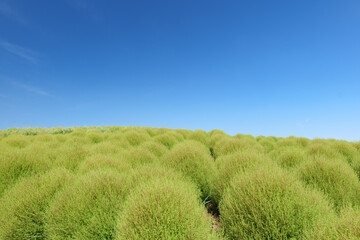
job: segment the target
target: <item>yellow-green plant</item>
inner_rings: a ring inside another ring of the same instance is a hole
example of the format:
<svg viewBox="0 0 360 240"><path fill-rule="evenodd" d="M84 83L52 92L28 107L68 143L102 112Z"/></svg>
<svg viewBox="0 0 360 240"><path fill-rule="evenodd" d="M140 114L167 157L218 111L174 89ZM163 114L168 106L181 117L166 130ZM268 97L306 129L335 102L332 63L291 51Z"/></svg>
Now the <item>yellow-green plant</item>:
<svg viewBox="0 0 360 240"><path fill-rule="evenodd" d="M118 220L117 235L116 239L161 239L165 240L178 239L207 239L210 234L211 227L206 217L206 211L204 207L200 202L196 193L194 185L180 181L175 181L160 177L152 181L147 182L141 185L132 192L125 203L123 211Z"/></svg>

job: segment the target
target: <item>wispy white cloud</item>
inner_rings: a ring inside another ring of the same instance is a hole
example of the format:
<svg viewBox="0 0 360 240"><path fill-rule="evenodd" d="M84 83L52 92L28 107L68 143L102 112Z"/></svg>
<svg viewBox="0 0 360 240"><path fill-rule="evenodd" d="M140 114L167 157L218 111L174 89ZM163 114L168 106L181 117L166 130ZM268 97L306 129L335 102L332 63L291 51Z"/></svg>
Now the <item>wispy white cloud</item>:
<svg viewBox="0 0 360 240"><path fill-rule="evenodd" d="M19 46L5 41L1 41L0 39L0 47L5 50L11 53L28 61L32 63L37 63L39 54L36 52L30 49Z"/></svg>
<svg viewBox="0 0 360 240"><path fill-rule="evenodd" d="M20 88L21 88L27 91L28 92L33 93L39 95L50 97L52 97L52 95L45 91L41 89L31 86L23 84L23 83L12 81L12 84L17 87Z"/></svg>

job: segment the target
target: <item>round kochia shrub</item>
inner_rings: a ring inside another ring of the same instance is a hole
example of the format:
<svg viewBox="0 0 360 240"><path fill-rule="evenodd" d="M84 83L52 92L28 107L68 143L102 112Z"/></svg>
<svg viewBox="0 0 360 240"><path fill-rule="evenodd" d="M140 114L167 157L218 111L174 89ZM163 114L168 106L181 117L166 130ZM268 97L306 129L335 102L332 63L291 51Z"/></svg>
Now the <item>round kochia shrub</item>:
<svg viewBox="0 0 360 240"><path fill-rule="evenodd" d="M175 136L169 133L164 133L166 134L157 135L159 136L154 137L154 141L159 143L163 145L169 149L171 149L174 145L178 143L179 141Z"/></svg>
<svg viewBox="0 0 360 240"><path fill-rule="evenodd" d="M345 208L340 212L340 216L336 217L330 218L325 221L320 222L318 227L312 231L307 235L307 239L332 240L353 240L360 239L360 208Z"/></svg>
<svg viewBox="0 0 360 240"><path fill-rule="evenodd" d="M307 147L307 154L311 157L324 157L329 159L342 157L342 155L337 151L333 148L331 146L327 141L321 142L313 140L315 142L310 143Z"/></svg>
<svg viewBox="0 0 360 240"><path fill-rule="evenodd" d="M216 160L216 169L215 176L211 185L212 187L212 198L217 205L220 201L223 193L226 188L233 177L235 175L240 172L243 172L257 168L260 166L273 166L275 165L266 155L259 153L253 151L247 150L220 157Z"/></svg>
<svg viewBox="0 0 360 240"><path fill-rule="evenodd" d="M162 239L166 240L170 239L207 239L210 233L210 226L206 217L206 211L199 201L197 194L193 185L185 182L159 178L153 181L147 182L141 185L130 194L124 206L123 212L120 216L117 231L117 239Z"/></svg>
<svg viewBox="0 0 360 240"><path fill-rule="evenodd" d="M120 157L122 156L114 156L98 155L95 155L88 157L81 163L80 164L78 168L78 172L83 173L98 169L108 168L116 170L120 173L121 172L125 172L131 169L131 165L125 160Z"/></svg>
<svg viewBox="0 0 360 240"><path fill-rule="evenodd" d="M50 169L51 163L47 157L43 154L36 152L31 151L27 149L20 150L18 149L14 150L5 152L0 152L0 195L8 188L19 179L29 176L44 172Z"/></svg>
<svg viewBox="0 0 360 240"><path fill-rule="evenodd" d="M33 138L29 136L17 135L11 135L9 136L2 141L6 142L9 146L16 148L24 148L31 144L30 140L33 139Z"/></svg>
<svg viewBox="0 0 360 240"><path fill-rule="evenodd" d="M72 174L63 168L55 169L42 175L37 175L24 179L16 184L8 191L4 194L0 200L0 239L44 239L44 232L45 210L56 192L62 189L63 186L70 183L73 178Z"/></svg>
<svg viewBox="0 0 360 240"><path fill-rule="evenodd" d="M292 176L278 168L260 168L255 171L241 173L235 176L228 187L220 204L220 217L221 225L226 236L230 239L299 239L303 238L305 232L309 231L318 220L333 212L329 204L320 193L305 188Z"/></svg>
<svg viewBox="0 0 360 240"><path fill-rule="evenodd" d="M298 147L303 148L307 146L309 144L310 140L306 138L300 138L292 136L285 138L283 138L278 140L276 145L278 146L276 147Z"/></svg>
<svg viewBox="0 0 360 240"><path fill-rule="evenodd" d="M90 172L76 179L74 183L63 189L63 191L56 195L46 212L46 216L45 233L48 239L113 239L116 226L116 218L119 213L125 197L128 191L126 178L114 171L107 169L103 169L99 171Z"/></svg>
<svg viewBox="0 0 360 240"><path fill-rule="evenodd" d="M350 165L354 162L352 161L356 161L360 159L360 155L356 148L350 143L345 141L335 141L331 146L331 147L345 157L345 158Z"/></svg>
<svg viewBox="0 0 360 240"><path fill-rule="evenodd" d="M128 162L133 167L154 162L157 160L157 157L148 150L140 146L135 148L134 148L120 154L121 158L122 158Z"/></svg>
<svg viewBox="0 0 360 240"><path fill-rule="evenodd" d="M307 159L306 151L301 148L297 147L281 147L276 149L269 154L272 159L278 163L281 167L289 169L295 167L296 167Z"/></svg>
<svg viewBox="0 0 360 240"><path fill-rule="evenodd" d="M202 193L202 198L204 199L210 195L210 186L211 180L214 174L215 167L214 162L209 153L209 150L202 144L196 141L191 140L187 140L183 142L178 144L170 151L164 155L161 161L165 166L178 170L186 176L190 177L197 185L201 189Z"/></svg>
<svg viewBox="0 0 360 240"><path fill-rule="evenodd" d="M226 138L222 138L214 144L213 151L215 158L236 152L237 151L251 149L255 151L262 152L266 151L264 150L266 149L254 140L245 138L241 139L233 137L228 137Z"/></svg>
<svg viewBox="0 0 360 240"><path fill-rule="evenodd" d="M154 163L150 163L152 164L148 164L142 165L136 168L131 170L127 175L127 179L129 184L129 189L132 189L145 182L160 178L162 179L167 178L165 179L176 181L191 182L191 179L189 177L185 176L180 172L179 172L174 169L168 168L164 166ZM197 188L197 194L200 198L201 193L199 188Z"/></svg>
<svg viewBox="0 0 360 240"><path fill-rule="evenodd" d="M304 163L299 169L299 174L302 181L314 188L315 188L325 193L334 204L336 208L340 209L344 205L360 205L360 182L355 173L348 164L348 163L342 160L321 158L315 158Z"/></svg>
<svg viewBox="0 0 360 240"><path fill-rule="evenodd" d="M143 142L150 140L151 138L147 132L143 130L137 129L133 129L135 130L129 130L124 134L125 138L130 144L130 145L135 146L140 144Z"/></svg>
<svg viewBox="0 0 360 240"><path fill-rule="evenodd" d="M152 153L153 154L157 157L161 157L164 153L168 151L168 150L163 144L153 141L149 141L140 145L140 148L145 149Z"/></svg>
<svg viewBox="0 0 360 240"><path fill-rule="evenodd" d="M209 138L207 133L205 131L198 129L196 130L189 135L187 139L192 140L198 141L205 145L209 144L208 143Z"/></svg>
<svg viewBox="0 0 360 240"><path fill-rule="evenodd" d="M265 138L260 138L258 141L258 143L264 147L266 152L272 152L270 151L274 150L275 146L275 143L272 139L268 138L267 138L263 137Z"/></svg>

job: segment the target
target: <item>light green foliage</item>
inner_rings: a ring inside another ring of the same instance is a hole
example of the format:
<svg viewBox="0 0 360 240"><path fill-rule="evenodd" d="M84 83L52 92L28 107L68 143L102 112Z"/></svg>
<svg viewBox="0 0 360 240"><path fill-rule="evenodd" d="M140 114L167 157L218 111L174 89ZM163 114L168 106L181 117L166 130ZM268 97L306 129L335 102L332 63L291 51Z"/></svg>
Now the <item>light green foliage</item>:
<svg viewBox="0 0 360 240"><path fill-rule="evenodd" d="M168 168L162 165L154 163L150 163L152 164L145 164L131 170L127 175L127 180L129 184L129 189L131 189L135 188L140 184L153 180L160 178L162 179L165 178L170 180L187 182L191 182L191 178L184 176L181 172L177 171L174 169ZM200 196L201 192L199 188L196 189L197 195Z"/></svg>
<svg viewBox="0 0 360 240"><path fill-rule="evenodd" d="M161 157L162 155L168 151L168 150L164 145L157 142L151 141L147 142L146 142L140 145L141 148L147 150L153 154L157 157Z"/></svg>
<svg viewBox="0 0 360 240"><path fill-rule="evenodd" d="M335 217L319 222L318 227L309 233L307 236L308 239L331 240L355 240L360 239L360 208L351 208L349 207L342 210L339 217Z"/></svg>
<svg viewBox="0 0 360 240"><path fill-rule="evenodd" d="M208 142L210 148L214 147L216 142L223 138L229 137L229 135L228 135L224 132L220 130L216 129L217 130L213 130L208 133L208 134L210 138Z"/></svg>
<svg viewBox="0 0 360 240"><path fill-rule="evenodd" d="M113 169L119 172L119 173L128 171L131 169L131 165L125 160L121 156L93 155L87 158L79 165L78 170L81 173L85 173L91 171L91 170L102 169L106 168Z"/></svg>
<svg viewBox="0 0 360 240"><path fill-rule="evenodd" d="M152 137L166 133L172 131L171 129L165 128L158 128L146 127L145 129L148 134Z"/></svg>
<svg viewBox="0 0 360 240"><path fill-rule="evenodd" d="M192 132L193 131L186 129L175 129L174 132L175 132L182 135L184 138L185 140Z"/></svg>
<svg viewBox="0 0 360 240"><path fill-rule="evenodd" d="M154 137L154 141L162 144L169 149L171 149L174 145L178 143L179 141L175 136L169 133L164 133L166 134L156 135L158 136Z"/></svg>
<svg viewBox="0 0 360 240"><path fill-rule="evenodd" d="M236 151L243 150L252 149L256 151L263 152L265 151L264 147L259 144L254 140L252 138L251 140L244 138L245 139L238 138L228 137L226 138L222 138L214 144L213 150L214 156L215 158L236 152Z"/></svg>
<svg viewBox="0 0 360 240"><path fill-rule="evenodd" d="M121 158L125 160L133 167L134 167L145 164L152 163L156 161L157 161L157 157L155 155L145 148L138 146L140 147L135 147L127 151L120 154Z"/></svg>
<svg viewBox="0 0 360 240"><path fill-rule="evenodd" d="M6 143L10 146L14 148L18 148L19 149L27 147L30 143L30 137L27 137L19 135L12 135L4 139L5 143Z"/></svg>
<svg viewBox="0 0 360 240"><path fill-rule="evenodd" d="M196 141L191 140L187 140L183 142L176 145L171 151L167 153L162 157L161 162L166 166L177 170L181 172L186 176L188 176L198 185L202 192L202 199L207 198L210 194L210 183L213 176L214 176L215 170L214 160L211 158L209 150L202 144Z"/></svg>
<svg viewBox="0 0 360 240"><path fill-rule="evenodd" d="M63 191L56 195L46 212L45 234L50 239L113 239L115 232L116 218L120 212L125 197L128 191L128 185L125 177L114 171L107 169L103 169L100 171L94 171L78 177L72 184L66 187Z"/></svg>
<svg viewBox="0 0 360 240"><path fill-rule="evenodd" d="M293 136L291 136L286 138L280 139L276 142L277 147L300 147L304 148L309 144L310 140L306 138L297 138Z"/></svg>
<svg viewBox="0 0 360 240"><path fill-rule="evenodd" d="M70 170L75 170L80 162L81 162L90 154L88 148L83 144L72 141L67 141L61 148L58 152L59 156L58 157L53 165L56 167L64 167Z"/></svg>
<svg viewBox="0 0 360 240"><path fill-rule="evenodd" d="M231 182L224 195L224 197L220 204L220 215L221 223L224 229L225 236L231 239L299 239L303 238L305 232L312 228L315 223L321 218L333 212L328 204L319 193L306 189L292 176L277 168L259 168L255 171L252 171L236 175Z"/></svg>
<svg viewBox="0 0 360 240"><path fill-rule="evenodd" d="M162 178L157 179L146 183L140 186L130 194L124 207L123 213L120 215L117 234L117 239L162 239L166 240L177 239L207 239L210 233L210 225L207 220L205 208L200 204L193 185L180 181L175 181Z"/></svg>
<svg viewBox="0 0 360 240"><path fill-rule="evenodd" d="M272 149L273 151L275 147L275 143L272 139L266 138L262 138L258 140L258 143L264 147L266 152L267 152L267 153L272 151Z"/></svg>
<svg viewBox="0 0 360 240"><path fill-rule="evenodd" d="M244 150L231 154L220 157L216 159L216 169L215 176L212 183L212 198L217 205L221 201L222 195L224 191L227 187L232 178L238 173L243 173L246 171L255 169L261 166L267 166L271 167L275 165L266 155L254 151L248 150Z"/></svg>
<svg viewBox="0 0 360 240"><path fill-rule="evenodd" d="M20 178L33 175L37 173L45 172L51 168L51 163L45 156L38 153L30 151L26 149L22 150L18 149L11 150L13 151L8 151L0 152L0 197L2 192L14 183Z"/></svg>
<svg viewBox="0 0 360 240"><path fill-rule="evenodd" d="M307 158L306 152L303 148L295 147L280 147L270 153L269 156L281 166L281 167L289 169L290 168L297 167L300 163L304 162Z"/></svg>
<svg viewBox="0 0 360 240"><path fill-rule="evenodd" d="M95 144L92 144L87 147L88 150L90 155L97 154L116 154L121 152L128 148L128 146L120 147L118 144L108 140Z"/></svg>
<svg viewBox="0 0 360 240"><path fill-rule="evenodd" d="M328 139L310 139L291 136L282 138L238 134L231 136L217 129L211 131L163 128L107 126L103 127L51 128L32 128L0 130L0 239L155 239L343 239L359 239L360 177L360 143ZM209 213L205 214L205 206ZM215 229L210 231L210 225Z"/></svg>
<svg viewBox="0 0 360 240"><path fill-rule="evenodd" d="M136 146L142 143L151 139L151 138L147 132L146 131L142 131L130 130L126 132L125 133L124 135L126 139L130 144L130 145L135 146Z"/></svg>
<svg viewBox="0 0 360 240"><path fill-rule="evenodd" d="M194 140L200 142L205 145L208 145L209 138L207 133L205 131L198 129L196 130L189 135L187 139L192 140Z"/></svg>
<svg viewBox="0 0 360 240"><path fill-rule="evenodd" d="M313 142L308 145L307 150L308 155L312 157L324 157L328 159L337 159L343 156L341 154L333 148L331 146L329 142L322 142L316 141L314 140Z"/></svg>
<svg viewBox="0 0 360 240"><path fill-rule="evenodd" d="M360 153L355 146L348 142L344 141L335 141L332 145L331 147L341 154L350 165L358 176L360 180Z"/></svg>
<svg viewBox="0 0 360 240"><path fill-rule="evenodd" d="M24 178L2 196L0 200L0 239L45 239L44 233L45 213L46 208L56 192L61 190L63 186L69 184L73 178L72 174L63 168L55 169L43 175L36 175L28 178Z"/></svg>
<svg viewBox="0 0 360 240"><path fill-rule="evenodd" d="M101 132L93 131L89 133L87 133L87 138L89 138L92 143L101 143L99 142L103 141L103 137L104 137L102 133Z"/></svg>
<svg viewBox="0 0 360 240"><path fill-rule="evenodd" d="M318 157L304 163L299 169L299 175L303 182L323 192L334 204L337 209L341 209L345 205L356 205L360 206L360 182L355 173L347 163L341 160L328 160L322 157Z"/></svg>

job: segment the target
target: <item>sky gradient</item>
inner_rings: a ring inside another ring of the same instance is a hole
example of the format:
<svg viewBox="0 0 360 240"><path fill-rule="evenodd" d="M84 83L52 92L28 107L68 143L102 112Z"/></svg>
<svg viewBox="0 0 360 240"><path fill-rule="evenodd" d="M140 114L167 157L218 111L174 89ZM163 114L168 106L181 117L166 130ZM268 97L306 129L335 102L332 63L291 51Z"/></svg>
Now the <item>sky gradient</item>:
<svg viewBox="0 0 360 240"><path fill-rule="evenodd" d="M301 1L270 1L248 0L226 1L201 0L185 1L145 1L39 0L30 1L18 0L0 0L0 129L29 127L114 126L144 126L212 130L220 129L230 134L242 133L246 134L285 137L291 135L313 138L333 138L360 141L360 1L305 0Z"/></svg>

